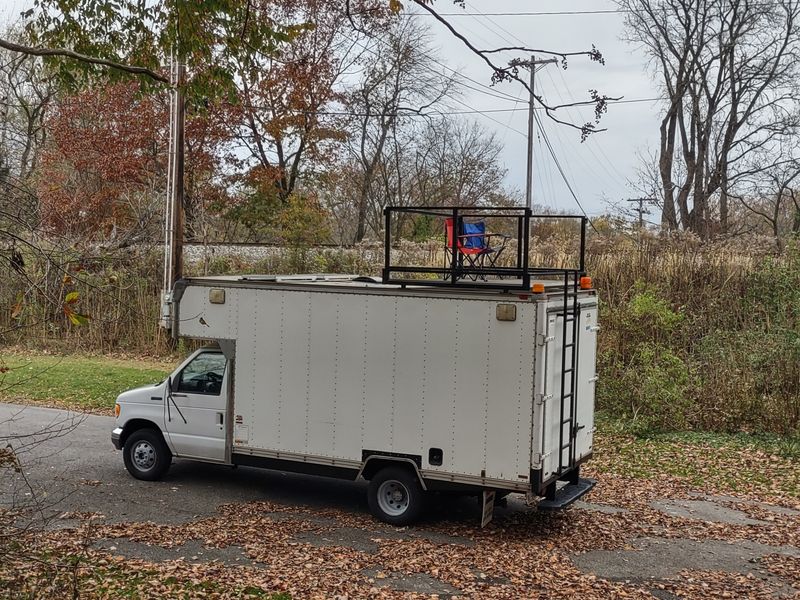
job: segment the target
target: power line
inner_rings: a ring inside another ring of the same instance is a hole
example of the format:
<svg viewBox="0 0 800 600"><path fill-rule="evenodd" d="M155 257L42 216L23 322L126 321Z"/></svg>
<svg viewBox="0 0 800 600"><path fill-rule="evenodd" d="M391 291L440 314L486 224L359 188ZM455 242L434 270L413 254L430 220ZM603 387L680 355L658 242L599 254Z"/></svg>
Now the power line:
<svg viewBox="0 0 800 600"><path fill-rule="evenodd" d="M556 155L553 147L546 132L543 128L539 115L533 113L540 130L539 140L544 139L547 148L567 188L584 215L588 217L586 212L576 194L567 176ZM493 13L481 13L477 11L480 14L485 17L488 22L494 25L512 38L524 45L526 43L513 33L489 17ZM502 34L499 34L498 31L484 24L485 27L502 38ZM556 86L556 92L560 100L564 102L562 97ZM571 112L570 107L566 106L567 114L571 116ZM563 75L559 72L559 73L566 87ZM552 79L548 72L548 76L555 85ZM470 8L475 8L470 5Z"/></svg>
<svg viewBox="0 0 800 600"><path fill-rule="evenodd" d="M537 122L541 134L547 148L568 190L584 216L588 218L588 215L568 179L566 175L543 127L541 120L536 113L534 116ZM589 219L589 223L593 230L597 231Z"/></svg>
<svg viewBox="0 0 800 600"><path fill-rule="evenodd" d="M514 117L514 113L518 110L518 104L523 90L521 88L514 106L514 107L510 112L512 113L509 118L508 122L505 126L506 130L503 135L502 142L504 145L508 129L510 129Z"/></svg>
<svg viewBox="0 0 800 600"><path fill-rule="evenodd" d="M448 71L458 78L468 81L478 86L483 89L477 89L460 82L459 85L490 96L509 101L516 101L515 97L498 89L489 86L468 76L438 60L430 54L416 48L420 55L428 59L433 63ZM358 41L355 45L376 57L380 57L378 51ZM375 41L390 49L392 49L389 41L379 38L375 38ZM429 68L431 72L438 74L433 68Z"/></svg>
<svg viewBox="0 0 800 600"><path fill-rule="evenodd" d="M543 139L548 150L567 188L584 216L588 216L582 204L578 198L568 178L557 157L547 134L543 127L541 120L536 112L534 107L531 107L531 114L539 127L540 139ZM524 45L524 41L491 19L488 14L477 12L488 19L488 21L513 38ZM499 33L484 24L488 30L495 34ZM530 68L535 69L535 63L533 63ZM594 230L594 227L589 220L590 224ZM534 142L529 139L529 143Z"/></svg>
<svg viewBox="0 0 800 600"><path fill-rule="evenodd" d="M535 108L531 105L531 113L530 113L539 127L540 133L539 139L541 147L541 140L543 138L550 154L567 188L583 214L588 218L587 214L576 194L567 176L556 155L553 147L546 132L543 128L539 115L534 112ZM526 43L513 33L489 17L495 13L482 13L476 9L469 3L466 4L475 11L487 21L512 38L519 42L525 47ZM487 30L502 38L503 34L482 22L482 23ZM566 106L567 112L571 117L571 112L568 105ZM563 104L563 99L558 91L557 92ZM589 221L590 224L595 231L594 225ZM529 139L529 145L533 141ZM530 181L527 187L530 188ZM563 75L561 75L562 79L563 82ZM530 197L528 201L530 202Z"/></svg>
<svg viewBox="0 0 800 600"><path fill-rule="evenodd" d="M448 13L441 12L436 14L443 17L481 16L488 17L511 17L542 16L560 16L617 14L634 13L638 11L631 9L599 9L577 10L545 11L496 12L482 13L473 7L473 11L447 12ZM780 6L780 2L763 2L748 4L752 8L767 8ZM408 12L416 16L434 16L427 12ZM653 7L653 10L667 12L672 10L667 7Z"/></svg>
<svg viewBox="0 0 800 600"><path fill-rule="evenodd" d="M630 10L620 9L599 9L595 10L548 11L505 12L482 13L480 12L460 12L438 13L440 16L447 17L476 16L497 17L541 16L557 16L580 15L607 14L614 14L627 12L631 12ZM414 12L413 14L419 16L432 16L428 12Z"/></svg>
<svg viewBox="0 0 800 600"><path fill-rule="evenodd" d="M590 139L586 140L585 147L594 159L594 164L598 166L608 176L608 180L616 186L620 185L624 188L625 177L621 175L608 158L601 144L597 142L593 135ZM554 88L556 94L563 103L563 99L559 91L559 87L554 79L548 71L547 75ZM561 70L558 70L558 74L564 89L568 88L567 82ZM567 113L571 120L576 120L572 112L568 107ZM593 148L595 145L598 151L606 164L598 157ZM579 118L583 117L578 107L575 107ZM592 169L588 162L584 161L588 168ZM608 169L606 165L610 166L611 170ZM617 174L612 174L611 169ZM556 135L560 138L556 129ZM583 158L580 153L577 155Z"/></svg>
<svg viewBox="0 0 800 600"><path fill-rule="evenodd" d="M540 147L543 138L547 148L567 188L584 215L588 218L587 214L572 186L567 176L556 155L547 133L544 129L538 114L534 112L535 108L531 106L531 115L535 120L539 127L539 133L538 138ZM493 13L481 13L477 11L480 14L490 23L509 36L519 42L524 46L526 42L516 35L489 17ZM503 34L483 23L486 28L502 38ZM564 103L563 99L556 88L559 99ZM566 106L567 113L571 115L570 107ZM476 9L469 3L470 8ZM594 227L589 220L590 224L594 230ZM552 79L548 72L548 78ZM532 144L532 139L528 141Z"/></svg>
<svg viewBox="0 0 800 600"><path fill-rule="evenodd" d="M444 111L432 110L422 113L410 109L406 112L387 113L386 116L414 116L418 117L462 115L484 113L512 113L521 109L516 108L492 109L475 109L459 111L459 110ZM307 111L300 109L284 109L285 111L300 114L331 116L370 116L369 114L350 111ZM665 98L642 98L640 99L623 99L615 101L608 101L607 104L618 104L652 102L667 99ZM76 100L55 100L48 103L57 106L67 106L83 105L87 103ZM271 106L247 104L242 106L256 110L272 110ZM11 108L24 108L24 104L4 102L0 101L0 106ZM545 107L535 107L535 111L545 111ZM515 98L515 104L519 104L520 98ZM451 98L458 103L462 100Z"/></svg>
<svg viewBox="0 0 800 600"><path fill-rule="evenodd" d="M645 204L650 204L655 203L655 199L651 198L643 198L632 198L626 199L626 202L638 204L638 208L633 209L638 215L638 225L640 232L643 228L644 220L644 214L650 214L649 210L645 206Z"/></svg>
<svg viewBox="0 0 800 600"><path fill-rule="evenodd" d="M478 13L482 15L488 21L513 38L519 42L524 46L526 45L526 42L522 40L514 34L490 18L491 13L482 13L476 9L470 4L470 7ZM486 26L487 30L493 31L494 33L498 34L501 39L504 37L496 31L490 28L484 22L484 26Z"/></svg>

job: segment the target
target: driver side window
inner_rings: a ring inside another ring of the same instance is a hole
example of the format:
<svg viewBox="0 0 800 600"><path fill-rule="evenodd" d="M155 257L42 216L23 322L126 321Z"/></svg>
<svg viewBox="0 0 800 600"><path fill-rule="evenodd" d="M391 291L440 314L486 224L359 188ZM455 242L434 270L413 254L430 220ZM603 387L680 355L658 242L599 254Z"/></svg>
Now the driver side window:
<svg viewBox="0 0 800 600"><path fill-rule="evenodd" d="M180 373L177 387L175 391L185 393L219 395L221 391L226 365L226 360L223 354L219 353L206 352L199 355L187 365Z"/></svg>

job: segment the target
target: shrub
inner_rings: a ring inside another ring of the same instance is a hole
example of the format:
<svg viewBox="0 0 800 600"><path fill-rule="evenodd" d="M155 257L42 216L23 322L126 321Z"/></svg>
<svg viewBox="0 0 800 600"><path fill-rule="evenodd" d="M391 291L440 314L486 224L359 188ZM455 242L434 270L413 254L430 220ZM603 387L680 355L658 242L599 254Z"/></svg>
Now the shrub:
<svg viewBox="0 0 800 600"><path fill-rule="evenodd" d="M774 332L750 331L716 331L705 336L697 346L693 356L702 386L697 391L696 402L699 408L695 424L697 428L734 432L739 431L772 432L788 434L795 433L800 423L800 395L798 388L800 377L800 336L789 329Z"/></svg>
<svg viewBox="0 0 800 600"><path fill-rule="evenodd" d="M693 408L689 392L692 379L689 368L681 357L668 348L651 342L641 342L632 352L628 363L614 362L604 365L598 382L597 397L598 406L617 417L627 421L631 429L639 433L652 431L683 430L690 427Z"/></svg>

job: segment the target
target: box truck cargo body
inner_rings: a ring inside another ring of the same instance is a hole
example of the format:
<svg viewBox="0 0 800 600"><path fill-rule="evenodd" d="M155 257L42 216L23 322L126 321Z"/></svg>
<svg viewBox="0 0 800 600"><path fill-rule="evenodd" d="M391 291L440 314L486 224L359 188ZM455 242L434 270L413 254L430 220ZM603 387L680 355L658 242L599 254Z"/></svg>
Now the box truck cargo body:
<svg viewBox="0 0 800 600"><path fill-rule="evenodd" d="M534 281L531 290L386 284L369 278L338 276L219 276L183 279L176 284L170 301L173 334L214 343L194 353L162 384L121 394L117 405L118 419L112 437L133 476L148 479L159 477L173 456L233 465L244 465L369 481L368 498L375 516L400 525L417 518L427 491L482 493L490 508L493 492L521 492L539 500L540 508L562 508L592 488L593 482L579 477L580 466L593 452L597 304L596 291L549 280Z"/></svg>

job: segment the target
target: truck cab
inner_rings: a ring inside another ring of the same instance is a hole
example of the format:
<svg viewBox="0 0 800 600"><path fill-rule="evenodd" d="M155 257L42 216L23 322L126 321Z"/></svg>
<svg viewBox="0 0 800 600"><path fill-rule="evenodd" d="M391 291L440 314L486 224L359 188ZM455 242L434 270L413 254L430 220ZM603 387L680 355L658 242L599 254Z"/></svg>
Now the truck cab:
<svg viewBox="0 0 800 600"><path fill-rule="evenodd" d="M226 463L226 414L228 402L229 378L228 361L219 346L208 346L195 351L162 382L127 391L119 395L115 404L116 426L112 432L112 442L117 449L124 451L124 461L129 472L138 479L153 480L160 478L168 467L173 456L198 459L210 462Z"/></svg>

